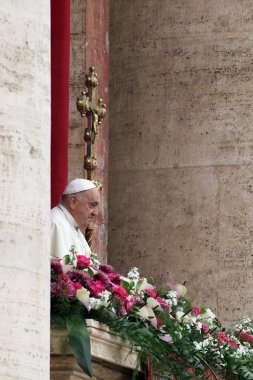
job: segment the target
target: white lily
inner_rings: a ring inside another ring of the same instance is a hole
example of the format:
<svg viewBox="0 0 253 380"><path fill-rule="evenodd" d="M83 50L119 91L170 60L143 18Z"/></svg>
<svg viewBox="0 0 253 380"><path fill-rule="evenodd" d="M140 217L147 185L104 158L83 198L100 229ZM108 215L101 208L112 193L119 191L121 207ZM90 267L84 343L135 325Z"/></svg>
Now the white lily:
<svg viewBox="0 0 253 380"><path fill-rule="evenodd" d="M173 340L170 334L166 334L159 336L160 339L168 343L172 343L173 341Z"/></svg>
<svg viewBox="0 0 253 380"><path fill-rule="evenodd" d="M89 299L90 293L87 289L83 288L82 289L78 289L76 293L76 298L82 303L83 303L87 310L89 311L90 309Z"/></svg>
<svg viewBox="0 0 253 380"><path fill-rule="evenodd" d="M157 320L153 310L150 306L143 306L142 309L141 307L137 313L139 315L145 320L146 319L148 319L155 328L157 328Z"/></svg>
<svg viewBox="0 0 253 380"><path fill-rule="evenodd" d="M163 310L160 304L157 300L152 297L148 297L147 300L147 304L150 308L160 310L158 311L163 311Z"/></svg>
<svg viewBox="0 0 253 380"><path fill-rule="evenodd" d="M138 281L138 291L151 290L155 289L154 288L154 286L148 283L147 279L145 278L143 279Z"/></svg>
<svg viewBox="0 0 253 380"><path fill-rule="evenodd" d="M205 319L212 318L210 319L215 319L216 317L216 315L212 312L210 308L205 309L205 312L200 315Z"/></svg>

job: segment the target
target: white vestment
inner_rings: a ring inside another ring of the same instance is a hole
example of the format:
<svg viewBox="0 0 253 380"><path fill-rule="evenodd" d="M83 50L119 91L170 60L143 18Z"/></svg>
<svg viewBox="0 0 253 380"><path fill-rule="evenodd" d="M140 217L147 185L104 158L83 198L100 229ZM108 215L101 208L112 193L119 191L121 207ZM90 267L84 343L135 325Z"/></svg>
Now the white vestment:
<svg viewBox="0 0 253 380"><path fill-rule="evenodd" d="M68 254L72 246L74 246L76 253L81 255L90 256L91 251L89 246L83 234L80 230L74 218L64 206L60 204L51 210L51 257L61 258Z"/></svg>

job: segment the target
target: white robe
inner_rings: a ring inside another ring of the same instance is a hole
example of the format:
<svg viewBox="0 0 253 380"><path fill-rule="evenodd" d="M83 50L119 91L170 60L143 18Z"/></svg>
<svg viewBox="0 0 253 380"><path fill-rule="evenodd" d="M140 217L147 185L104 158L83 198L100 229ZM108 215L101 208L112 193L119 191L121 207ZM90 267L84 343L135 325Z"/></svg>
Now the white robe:
<svg viewBox="0 0 253 380"><path fill-rule="evenodd" d="M61 258L68 254L72 246L74 246L77 253L81 255L90 256L91 251L89 246L83 234L78 227L78 225L73 217L69 212L64 206L60 204L51 210L51 257Z"/></svg>

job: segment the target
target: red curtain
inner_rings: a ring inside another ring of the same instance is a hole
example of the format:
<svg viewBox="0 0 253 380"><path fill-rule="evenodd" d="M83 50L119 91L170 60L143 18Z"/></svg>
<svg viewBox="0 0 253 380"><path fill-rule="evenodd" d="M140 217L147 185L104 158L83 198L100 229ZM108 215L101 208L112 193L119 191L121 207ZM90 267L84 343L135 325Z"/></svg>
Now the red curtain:
<svg viewBox="0 0 253 380"><path fill-rule="evenodd" d="M68 181L68 134L69 112L69 68L70 46L70 0L51 0L51 207L54 207L59 201L59 199Z"/></svg>

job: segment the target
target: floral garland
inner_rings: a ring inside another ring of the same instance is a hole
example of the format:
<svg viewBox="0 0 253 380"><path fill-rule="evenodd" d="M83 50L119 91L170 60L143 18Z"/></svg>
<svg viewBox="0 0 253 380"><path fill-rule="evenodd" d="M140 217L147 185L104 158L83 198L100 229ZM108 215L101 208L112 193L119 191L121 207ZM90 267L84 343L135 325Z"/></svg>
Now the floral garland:
<svg viewBox="0 0 253 380"><path fill-rule="evenodd" d="M100 263L94 253L90 258L80 255L76 255L73 246L69 254L62 259L51 259L51 319L53 324L67 328L69 341L73 353L78 363L85 372L91 376L91 360L89 336L85 323L86 318L91 318L108 325L110 329L129 341L131 348L138 352L139 365L150 361L154 375L167 379L208 378L222 379L227 378L251 380L253 376L253 321L249 318L245 318L235 326L233 333L226 332L210 309L201 309L192 306L190 302L185 298L186 287L182 285L171 285L166 288L158 289L145 278L140 275L137 268L132 268L126 277L116 273L112 266Z"/></svg>

